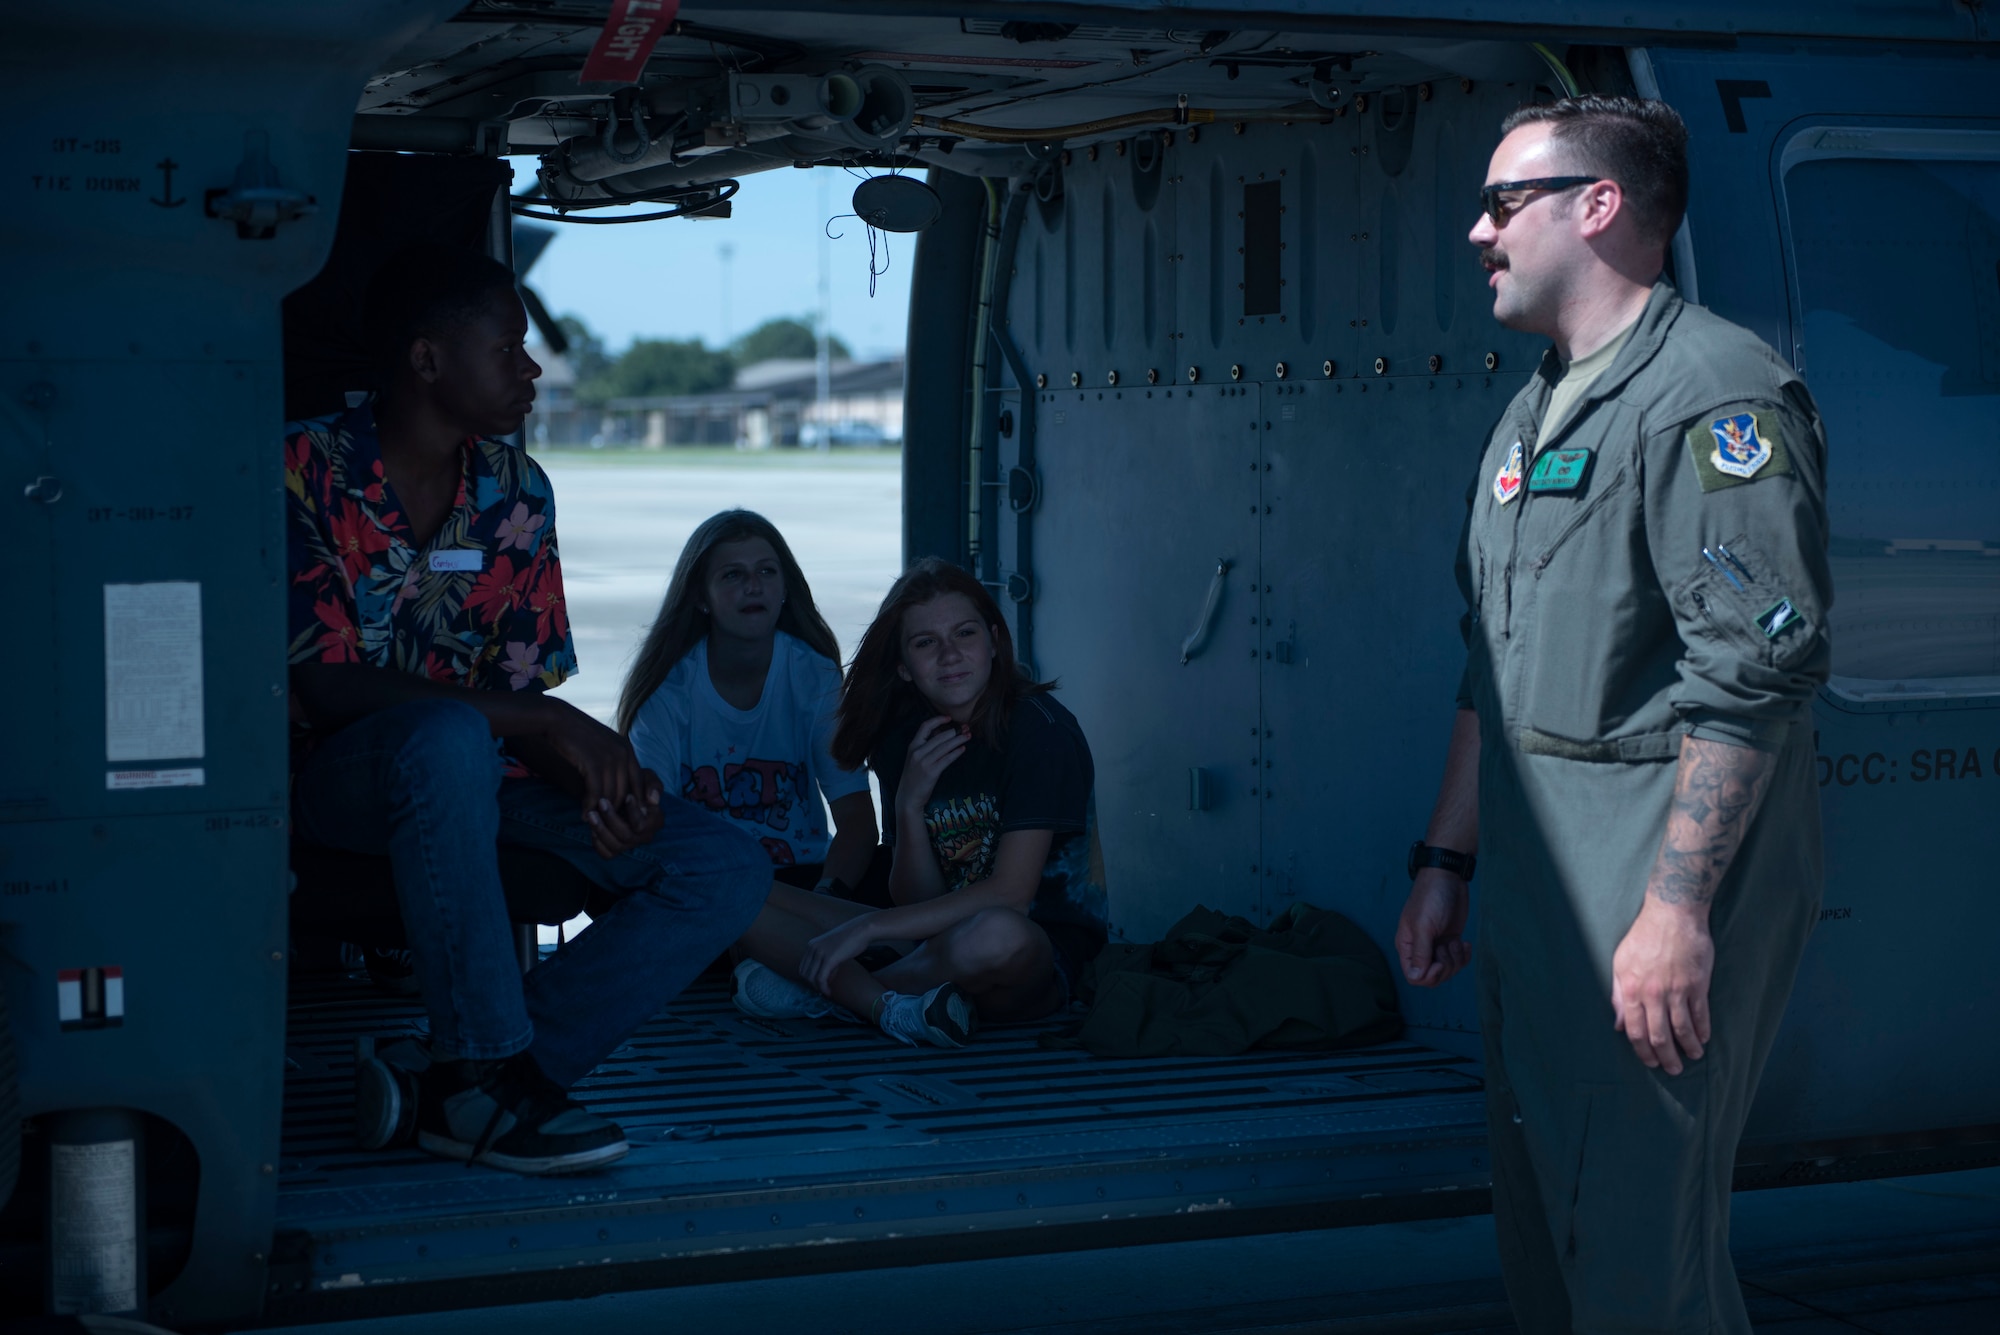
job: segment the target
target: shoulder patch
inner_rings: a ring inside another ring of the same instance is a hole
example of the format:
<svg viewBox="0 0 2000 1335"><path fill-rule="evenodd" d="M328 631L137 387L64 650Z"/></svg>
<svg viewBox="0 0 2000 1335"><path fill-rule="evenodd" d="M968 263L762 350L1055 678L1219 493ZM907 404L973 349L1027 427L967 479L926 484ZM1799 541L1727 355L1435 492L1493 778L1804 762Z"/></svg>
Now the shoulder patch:
<svg viewBox="0 0 2000 1335"><path fill-rule="evenodd" d="M1522 487L1524 464L1522 442L1518 439L1513 442L1491 484L1491 489L1498 505L1505 506L1517 497Z"/></svg>
<svg viewBox="0 0 2000 1335"><path fill-rule="evenodd" d="M1701 489L1706 492L1754 481L1762 477L1792 473L1788 453L1774 414L1744 411L1720 417L1690 426L1685 434Z"/></svg>

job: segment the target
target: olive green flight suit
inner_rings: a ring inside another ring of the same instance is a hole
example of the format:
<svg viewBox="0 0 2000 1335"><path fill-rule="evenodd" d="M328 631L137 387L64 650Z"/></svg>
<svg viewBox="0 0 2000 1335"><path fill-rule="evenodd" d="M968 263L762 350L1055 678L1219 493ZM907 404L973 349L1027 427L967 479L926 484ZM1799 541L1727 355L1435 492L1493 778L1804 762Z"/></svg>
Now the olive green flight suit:
<svg viewBox="0 0 2000 1335"><path fill-rule="evenodd" d="M1560 365L1552 352L1494 429L1475 483L1459 559L1468 659L1459 705L1477 710L1481 733L1479 982L1495 1180L1494 1207L1507 1286L1521 1328L1528 1334L1750 1331L1727 1248L1732 1165L1741 1129L1818 909L1823 873L1809 701L1828 673L1825 442L1816 407L1798 376L1753 334L1684 301L1660 283L1625 346L1548 441L1537 436ZM1612 955L1639 911L1669 811L1681 738L1688 735L1774 752L1777 772L1713 903L1712 1043L1679 1077L1646 1068L1613 1024Z"/></svg>

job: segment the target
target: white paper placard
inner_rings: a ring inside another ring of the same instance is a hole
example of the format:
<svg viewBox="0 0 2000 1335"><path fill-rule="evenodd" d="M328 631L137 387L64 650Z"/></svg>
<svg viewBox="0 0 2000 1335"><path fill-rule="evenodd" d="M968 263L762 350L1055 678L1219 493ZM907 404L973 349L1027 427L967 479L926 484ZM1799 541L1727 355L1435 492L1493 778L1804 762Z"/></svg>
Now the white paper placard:
<svg viewBox="0 0 2000 1335"><path fill-rule="evenodd" d="M53 1255L51 1305L58 1314L87 1314L131 1311L139 1307L137 1249L140 1244L136 1179L137 1154L134 1141L124 1140L84 1145L58 1144L50 1145L54 1203L50 1248Z"/></svg>
<svg viewBox="0 0 2000 1335"><path fill-rule="evenodd" d="M200 586L196 581L104 585L106 726L106 760L114 762L205 757Z"/></svg>

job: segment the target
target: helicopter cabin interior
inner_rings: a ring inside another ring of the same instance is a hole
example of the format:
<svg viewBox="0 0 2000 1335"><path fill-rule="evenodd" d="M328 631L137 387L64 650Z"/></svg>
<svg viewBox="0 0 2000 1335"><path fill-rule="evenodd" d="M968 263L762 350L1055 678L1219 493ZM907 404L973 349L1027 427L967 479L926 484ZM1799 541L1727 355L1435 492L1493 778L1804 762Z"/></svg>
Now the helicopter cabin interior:
<svg viewBox="0 0 2000 1335"><path fill-rule="evenodd" d="M1463 658L1452 560L1483 435L1541 357L1539 343L1493 323L1468 229L1500 119L1518 104L1584 89L1665 97L1690 125L1694 197L1670 261L1683 294L1756 331L1806 372L1832 436L1835 678L1815 706L1829 853L1825 907L1739 1161L1746 1187L2000 1161L2000 1052L1966 1036L2000 1001L2000 974L1943 964L1937 925L1981 921L1996 883L1982 847L2000 780L2000 136L1990 19L1974 5L1766 6L1753 33L1727 4L1640 4L1594 20L1553 5L1468 21L1457 6L1062 5L687 5L623 79L578 81L607 18L603 0L386 1L289 14L217 1L127 25L93 66L127 90L106 103L69 82L85 29L49 12L19 26L33 169L80 184L22 193L1 228L30 265L1 363L0 443L26 559L15 615L51 672L7 730L0 910L23 1113L128 1108L144 1119L145 1258L155 1318L189 1325L334 1319L813 1270L1464 1213L1486 1209L1484 1119L1472 985L1403 991L1404 1037L1366 1049L1106 1061L1039 1042L1048 1025L992 1030L965 1052L910 1051L837 1023L747 1018L709 981L643 1028L577 1092L632 1134L633 1154L594 1177L533 1180L353 1144L355 1040L409 1033L421 1011L339 971L294 970L288 868L280 420L336 407L353 384L358 294L370 264L419 237L513 256L513 216L583 220L636 201L668 217L724 210L745 173L826 163L926 179L939 207L917 240L907 368L904 553L962 562L1000 597L1023 661L1060 687L1093 745L1098 824L1117 937L1149 941L1198 902L1263 922L1300 901L1340 910L1387 949L1407 887L1402 853L1430 810ZM121 617L196 664L194 731L168 743L106 722ZM15 1198L0 1217L1 1316L41 1310L48 1133L31 1119ZM58 1019L58 972L118 979L121 1013L79 1027Z"/></svg>

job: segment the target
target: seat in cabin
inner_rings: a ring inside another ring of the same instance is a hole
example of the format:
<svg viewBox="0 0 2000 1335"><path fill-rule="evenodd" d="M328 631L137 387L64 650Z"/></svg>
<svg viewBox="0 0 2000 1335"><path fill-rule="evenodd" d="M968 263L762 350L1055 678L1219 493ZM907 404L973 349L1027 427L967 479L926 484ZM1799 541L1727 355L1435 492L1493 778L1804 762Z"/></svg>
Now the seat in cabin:
<svg viewBox="0 0 2000 1335"><path fill-rule="evenodd" d="M408 944L389 858L356 853L294 840L290 860L297 881L290 901L294 932L370 946L401 948ZM499 850L499 869L510 920L519 928L561 924L584 912L596 886L568 862L548 851L502 845Z"/></svg>

